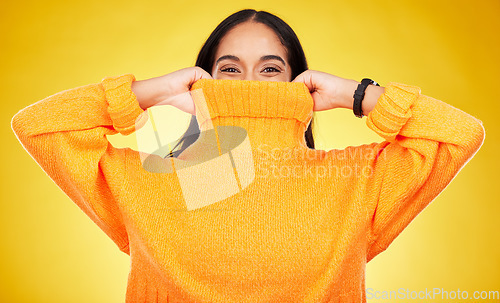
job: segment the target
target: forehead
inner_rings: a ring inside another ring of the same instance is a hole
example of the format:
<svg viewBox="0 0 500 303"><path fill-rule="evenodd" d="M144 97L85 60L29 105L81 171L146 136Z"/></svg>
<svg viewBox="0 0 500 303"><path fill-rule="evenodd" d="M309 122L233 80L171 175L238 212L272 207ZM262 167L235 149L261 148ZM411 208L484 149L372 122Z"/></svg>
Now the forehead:
<svg viewBox="0 0 500 303"><path fill-rule="evenodd" d="M236 26L227 33L220 41L216 54L216 59L223 55L227 55L228 54L238 56L241 60L250 59L257 59L264 55L271 55L269 54L279 55L286 60L286 48L282 45L280 40L276 33L265 24L254 22L245 22Z"/></svg>

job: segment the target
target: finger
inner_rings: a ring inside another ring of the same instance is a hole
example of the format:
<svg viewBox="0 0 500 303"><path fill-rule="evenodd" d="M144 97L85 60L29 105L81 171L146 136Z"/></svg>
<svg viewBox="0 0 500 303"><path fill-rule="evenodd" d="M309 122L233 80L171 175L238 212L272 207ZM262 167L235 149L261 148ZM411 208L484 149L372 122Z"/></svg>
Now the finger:
<svg viewBox="0 0 500 303"><path fill-rule="evenodd" d="M196 67L195 70L196 80L203 79L212 79L211 75L206 71L202 68L200 67Z"/></svg>
<svg viewBox="0 0 500 303"><path fill-rule="evenodd" d="M305 77L304 76L307 71L307 70L301 73L297 76L296 77L292 82L301 82L303 83L305 81Z"/></svg>
<svg viewBox="0 0 500 303"><path fill-rule="evenodd" d="M195 104L190 92L184 92L171 97L156 104L157 105L170 105L175 107L184 112L194 115L196 114L195 108Z"/></svg>
<svg viewBox="0 0 500 303"><path fill-rule="evenodd" d="M316 87L313 81L312 80L312 75L308 70L298 75L292 82L301 82L305 84L309 90L310 92L314 92L316 89Z"/></svg>
<svg viewBox="0 0 500 303"><path fill-rule="evenodd" d="M213 79L213 78L209 73L204 70L202 70L202 73L201 78L204 79Z"/></svg>
<svg viewBox="0 0 500 303"><path fill-rule="evenodd" d="M290 82L303 82L303 78L302 74L298 74L300 75L296 76L297 77Z"/></svg>
<svg viewBox="0 0 500 303"><path fill-rule="evenodd" d="M195 67L194 70L191 71L191 78L189 79L188 88L191 89L192 85L196 82L201 79L212 79L212 77L205 71L201 68L199 67Z"/></svg>

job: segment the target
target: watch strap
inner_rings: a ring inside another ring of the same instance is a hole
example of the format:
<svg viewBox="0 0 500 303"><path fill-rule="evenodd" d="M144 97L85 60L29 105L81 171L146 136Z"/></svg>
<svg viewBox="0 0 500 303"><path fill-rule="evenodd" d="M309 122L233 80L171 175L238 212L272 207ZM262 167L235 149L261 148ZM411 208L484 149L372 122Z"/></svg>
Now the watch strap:
<svg viewBox="0 0 500 303"><path fill-rule="evenodd" d="M368 78L364 78L358 86L353 96L354 100L353 105L353 111L355 116L359 118L363 118L362 107L362 102L364 98L365 94L365 91L368 86L372 84L373 85L380 86L378 83L373 80Z"/></svg>

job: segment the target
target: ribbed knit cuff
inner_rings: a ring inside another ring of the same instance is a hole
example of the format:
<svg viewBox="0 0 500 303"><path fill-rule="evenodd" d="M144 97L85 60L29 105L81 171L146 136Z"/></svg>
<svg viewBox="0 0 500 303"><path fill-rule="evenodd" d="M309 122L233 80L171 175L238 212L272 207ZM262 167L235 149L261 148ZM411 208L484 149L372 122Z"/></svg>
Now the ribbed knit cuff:
<svg viewBox="0 0 500 303"><path fill-rule="evenodd" d="M367 115L366 125L388 141L393 141L401 129L412 115L410 106L413 104L420 94L420 89L419 87L407 85L399 83L390 82L385 87L385 91L379 98L373 110Z"/></svg>
<svg viewBox="0 0 500 303"><path fill-rule="evenodd" d="M105 96L108 103L108 112L111 118L114 129L124 135L128 135L135 131L136 121L137 118L144 110L140 107L136 97L131 88L132 81L136 81L134 74L124 74L124 75L113 77L106 77L101 82L105 92Z"/></svg>

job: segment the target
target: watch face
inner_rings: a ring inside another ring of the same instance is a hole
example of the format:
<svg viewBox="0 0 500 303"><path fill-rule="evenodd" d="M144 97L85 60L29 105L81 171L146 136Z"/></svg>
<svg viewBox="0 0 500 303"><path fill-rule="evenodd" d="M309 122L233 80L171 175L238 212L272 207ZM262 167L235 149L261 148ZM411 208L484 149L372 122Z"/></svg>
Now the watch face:
<svg viewBox="0 0 500 303"><path fill-rule="evenodd" d="M371 84L378 86L380 86L377 82L373 80L368 78L363 78L365 79L362 79L361 83L365 85L366 86L370 85Z"/></svg>

